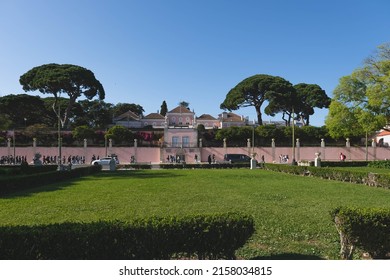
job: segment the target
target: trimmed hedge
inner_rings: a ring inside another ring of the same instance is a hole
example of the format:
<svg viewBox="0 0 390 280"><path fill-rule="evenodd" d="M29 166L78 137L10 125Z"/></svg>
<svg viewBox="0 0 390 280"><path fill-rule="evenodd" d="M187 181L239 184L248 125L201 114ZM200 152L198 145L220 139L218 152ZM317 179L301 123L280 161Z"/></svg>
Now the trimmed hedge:
<svg viewBox="0 0 390 280"><path fill-rule="evenodd" d="M265 164L265 169L297 175L301 175L308 176L318 177L323 179L334 180L359 184L364 184L370 186L380 187L388 189L390 188L390 175L386 174L373 173L369 173L364 171L358 171L335 169L326 167L317 168L319 167L301 166L296 166L280 164Z"/></svg>
<svg viewBox="0 0 390 280"><path fill-rule="evenodd" d="M38 166L23 164L21 165L13 165L15 166L10 165L4 166L0 166L0 175L9 176L32 174L54 171L57 169L57 165L44 165Z"/></svg>
<svg viewBox="0 0 390 280"><path fill-rule="evenodd" d="M235 213L228 213L224 214L195 216L180 218L175 217L138 219L130 222L112 221L104 221L89 223L69 223L29 226L6 226L0 227L0 259L89 259L93 260L102 259L169 259L175 257L181 258L186 257L196 257L200 259L217 259L221 258L234 259L236 250L245 244L248 239L254 232L255 228L253 218L249 216Z"/></svg>
<svg viewBox="0 0 390 280"><path fill-rule="evenodd" d="M171 164L160 164L160 168L163 169L218 169L245 168L249 168L251 164L247 163L215 163L211 164L205 163L192 164L180 163L175 163Z"/></svg>
<svg viewBox="0 0 390 280"><path fill-rule="evenodd" d="M321 161L321 166L324 167L364 167L368 166L369 162L370 161Z"/></svg>
<svg viewBox="0 0 390 280"><path fill-rule="evenodd" d="M378 168L389 169L390 169L390 161L386 161L388 160L384 161L375 161L369 162L368 167Z"/></svg>
<svg viewBox="0 0 390 280"><path fill-rule="evenodd" d="M360 208L340 207L331 212L332 218L340 235L340 241L341 247L340 254L343 259L352 259L355 247L369 253L372 258L377 259L381 259L388 258L388 254L390 253L390 209L368 208L358 209Z"/></svg>
<svg viewBox="0 0 390 280"><path fill-rule="evenodd" d="M152 165L151 164L141 163L136 163L132 164L121 164L117 165L117 169L137 169L135 170L142 169L151 169L152 167Z"/></svg>
<svg viewBox="0 0 390 280"><path fill-rule="evenodd" d="M14 192L19 191L25 190L44 185L49 184L56 182L63 181L89 175L101 171L101 166L99 165L97 166L92 166L76 168L69 171L54 171L38 173L27 175L23 175L11 177L0 178L0 195L9 194Z"/></svg>

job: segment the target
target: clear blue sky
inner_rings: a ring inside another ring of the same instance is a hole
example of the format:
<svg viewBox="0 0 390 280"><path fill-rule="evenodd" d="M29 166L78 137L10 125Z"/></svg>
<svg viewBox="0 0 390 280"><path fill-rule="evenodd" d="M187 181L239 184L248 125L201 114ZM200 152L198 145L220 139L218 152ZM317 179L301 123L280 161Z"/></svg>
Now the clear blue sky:
<svg viewBox="0 0 390 280"><path fill-rule="evenodd" d="M19 77L33 67L48 63L66 63L79 65L92 70L104 86L106 93L106 103L134 103L142 105L146 114L159 111L163 99L167 102L169 110L177 106L180 101L187 101L198 116L207 113L216 117L221 111L219 107L229 90L242 80L255 74L267 74L280 76L295 84L303 82L319 84L331 97L340 77L347 75L362 64L363 60L374 52L378 45L390 41L390 0L330 0L326 1L304 0L223 0L112 0L106 1L90 0L0 0L0 95L24 93L19 83ZM322 126L328 110L317 110L311 121L313 125ZM241 115L248 116L252 121L255 117L254 107L235 111ZM263 120L282 120L264 115Z"/></svg>

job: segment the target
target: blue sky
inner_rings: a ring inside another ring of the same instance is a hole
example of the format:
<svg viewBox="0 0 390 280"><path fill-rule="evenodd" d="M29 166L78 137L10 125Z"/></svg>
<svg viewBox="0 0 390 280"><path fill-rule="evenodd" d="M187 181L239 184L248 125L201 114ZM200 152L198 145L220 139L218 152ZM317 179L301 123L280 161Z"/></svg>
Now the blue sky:
<svg viewBox="0 0 390 280"><path fill-rule="evenodd" d="M280 76L295 84L303 82L319 84L331 97L340 77L347 75L362 64L363 60L374 52L378 45L390 41L390 0L342 0L332 1L298 0L292 1L272 0L122 0L99 1L79 0L60 1L56 0L0 0L0 95L24 93L19 83L19 77L33 67L48 63L66 63L79 65L92 70L103 85L106 92L106 103L134 103L142 105L146 114L159 111L163 99L167 102L169 110L175 108L180 101L187 101L198 116L205 113L217 116L221 111L219 107L229 90L242 80L256 74L266 74ZM310 123L317 126L323 125L327 110L317 110ZM254 107L235 111L253 120L255 116ZM262 120L281 120L279 116L273 117L264 115Z"/></svg>

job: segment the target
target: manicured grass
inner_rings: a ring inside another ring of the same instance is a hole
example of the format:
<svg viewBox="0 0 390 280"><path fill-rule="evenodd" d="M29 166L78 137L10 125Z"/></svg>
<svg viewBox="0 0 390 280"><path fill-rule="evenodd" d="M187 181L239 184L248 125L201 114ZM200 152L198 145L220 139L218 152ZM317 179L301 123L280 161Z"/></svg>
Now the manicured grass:
<svg viewBox="0 0 390 280"><path fill-rule="evenodd" d="M261 170L232 169L230 170L161 170L105 172L80 179L38 188L31 191L0 198L0 224L6 225L36 224L69 221L126 220L137 217L174 215L178 216L201 213L219 213L233 211L252 214L256 222L256 232L251 241L238 252L238 257L246 259L266 258L277 259L281 258L338 259L339 237L328 213L339 205L386 207L390 206L390 190L307 177L303 177Z"/></svg>

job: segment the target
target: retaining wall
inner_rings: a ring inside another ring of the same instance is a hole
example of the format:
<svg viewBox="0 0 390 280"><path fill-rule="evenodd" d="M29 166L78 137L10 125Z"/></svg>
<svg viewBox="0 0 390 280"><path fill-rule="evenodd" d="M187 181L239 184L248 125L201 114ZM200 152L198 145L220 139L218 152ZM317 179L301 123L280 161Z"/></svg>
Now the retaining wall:
<svg viewBox="0 0 390 280"><path fill-rule="evenodd" d="M103 157L107 154L117 154L121 163L126 163L130 162L131 155L135 157L137 162L145 162L158 163L166 161L167 154L175 155L179 151L185 154L185 161L190 163L195 162L195 154L201 162L206 162L208 155L215 155L216 161L222 161L224 153L229 153L252 154L252 149L245 147L235 147L219 148L215 147L193 148L169 148L168 152L165 148L151 147L114 147L110 148L98 147L62 147L61 152L62 156L84 156L87 163L90 162L93 155ZM346 155L346 160L366 160L366 147L299 147L295 149L295 158L297 161L304 160L314 160L316 152L321 152L321 160L335 161L339 160L340 152ZM0 147L0 157L9 155L22 156L26 156L28 162L32 161L34 153L38 152L43 156L58 156L58 147L14 147ZM291 162L293 152L291 147L255 147L253 151L257 154L255 159L259 160L263 154L266 162L279 162L279 155L288 155ZM390 159L390 148L384 147L368 147L367 160L383 160Z"/></svg>

